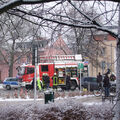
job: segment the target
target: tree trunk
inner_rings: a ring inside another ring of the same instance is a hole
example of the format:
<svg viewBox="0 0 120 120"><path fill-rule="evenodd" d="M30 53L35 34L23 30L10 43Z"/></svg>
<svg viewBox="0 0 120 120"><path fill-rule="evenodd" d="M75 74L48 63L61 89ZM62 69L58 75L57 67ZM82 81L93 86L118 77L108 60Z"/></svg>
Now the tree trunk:
<svg viewBox="0 0 120 120"><path fill-rule="evenodd" d="M9 67L9 77L13 77L13 64L10 64Z"/></svg>
<svg viewBox="0 0 120 120"><path fill-rule="evenodd" d="M115 116L114 120L120 120L120 3L119 5L119 14L118 27L118 35L119 37L117 41L117 48L116 52L117 62L116 69L117 73L116 71L117 80L116 83L117 89L116 93L117 101L115 108Z"/></svg>
<svg viewBox="0 0 120 120"><path fill-rule="evenodd" d="M117 45L117 63L116 68L117 72L116 76L117 74L117 79L116 83L117 87L117 92L116 90L117 94L116 93L117 97L116 95L117 99L117 102L115 108L115 120L120 120L120 42L119 45ZM119 40L120 41L120 37Z"/></svg>
<svg viewBox="0 0 120 120"><path fill-rule="evenodd" d="M15 45L15 41L14 36L13 38L12 51L10 53L9 68L9 77L13 77L13 71L14 59L15 49L14 51ZM11 35L13 36L13 34Z"/></svg>
<svg viewBox="0 0 120 120"><path fill-rule="evenodd" d="M10 58L11 56L9 63L9 77L13 77L13 71L14 59L14 54L12 52L11 54Z"/></svg>

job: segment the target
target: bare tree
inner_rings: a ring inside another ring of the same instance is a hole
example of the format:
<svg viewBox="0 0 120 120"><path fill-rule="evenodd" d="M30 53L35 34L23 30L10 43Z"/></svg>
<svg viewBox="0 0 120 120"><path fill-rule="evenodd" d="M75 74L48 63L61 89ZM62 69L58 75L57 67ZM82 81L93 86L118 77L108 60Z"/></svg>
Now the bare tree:
<svg viewBox="0 0 120 120"><path fill-rule="evenodd" d="M1 44L0 53L1 63L3 64L7 64L9 69L8 74L9 72L9 77L12 77L13 75L13 66L16 61L21 57L19 56L23 56L27 53L31 51L27 51L21 48L21 54L18 53L18 49L16 47L16 43L19 42L23 42L25 41L25 37L30 35L30 31L31 29L27 26L30 24L26 24L24 20L20 18L7 14L3 15L5 16L1 16L0 24L1 26L1 32L0 30L1 38L0 37Z"/></svg>

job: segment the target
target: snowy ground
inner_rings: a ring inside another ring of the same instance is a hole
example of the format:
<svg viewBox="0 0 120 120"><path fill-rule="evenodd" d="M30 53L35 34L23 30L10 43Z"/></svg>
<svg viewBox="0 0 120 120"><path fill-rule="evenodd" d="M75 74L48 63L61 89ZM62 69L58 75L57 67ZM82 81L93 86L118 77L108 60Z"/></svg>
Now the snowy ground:
<svg viewBox="0 0 120 120"><path fill-rule="evenodd" d="M0 84L0 89L3 89L2 84Z"/></svg>
<svg viewBox="0 0 120 120"><path fill-rule="evenodd" d="M25 92L21 93L24 95L20 96L20 91L15 92L19 94L15 95L16 94L9 94L12 91L8 91L8 94L5 94L4 96L0 96L0 120L112 120L114 113L112 108L113 106L114 105L109 102L111 101L107 101L103 103L101 97L96 97L90 93L80 93L80 91L59 92L55 92L54 98L55 96L54 102L50 102L49 104L45 104L44 93L38 92L37 93L37 98L38 99L34 100L33 90L31 93L30 91L26 94ZM2 90L3 89L1 85L0 86L0 90Z"/></svg>
<svg viewBox="0 0 120 120"><path fill-rule="evenodd" d="M114 113L113 115L112 107L113 105L107 102L108 103L96 102L91 102L93 101L93 97L91 96L85 96L81 97L76 96L78 97L73 97L57 98L54 103L52 102L48 104L44 104L44 100L43 99L39 99L36 101L35 101L28 99L11 99L3 101L0 101L0 120L112 120Z"/></svg>
<svg viewBox="0 0 120 120"><path fill-rule="evenodd" d="M37 91L36 101L34 98L34 91L28 91L26 94L26 91L23 91L22 95L19 90L15 91L16 90L11 91L11 90L9 91L5 91L8 92L4 94L0 93L0 104L2 104L4 102L8 103L11 102L11 103L14 102L12 103L18 102L16 103L23 102L32 102L37 101L41 104L44 104L45 101L44 96L45 98L44 93L45 92L39 92ZM86 93L83 94L82 92L81 94L79 90L75 91L71 91L67 92L66 91L62 92L53 92L55 93L54 96L54 103L62 102L63 101L67 101L67 99L70 99L75 101L79 101L83 104L89 105L98 104L102 104L102 98L100 97L95 97L93 94L89 93L86 94ZM4 90L4 87L3 89L2 84L0 84L0 90ZM108 100L107 102L109 102Z"/></svg>
<svg viewBox="0 0 120 120"><path fill-rule="evenodd" d="M62 101L64 101L68 99L69 98L70 98L77 101L78 100L82 102L83 103L89 104L96 103L101 103L102 101L100 100L102 100L99 96L98 98L93 95L88 95L90 94L86 95L82 94L82 96L79 91L79 90L74 92L73 91L67 92L55 92L55 102ZM10 89L10 91L6 91L7 93L8 94L4 93L6 94L0 96L0 102L4 101L3 102L7 101L5 102L9 101L7 102L12 101L10 102L14 101L12 102L19 101L34 101L34 90L33 92L32 90L30 94L30 91L26 94L25 93L26 91L22 93L25 97L21 97L20 95L20 91L18 90L15 92L14 90L13 93ZM37 92L37 97L36 101L39 101L39 103L44 103L44 93ZM2 86L2 84L0 84L0 90L4 89ZM14 95L17 94L17 97ZM31 96L29 95L31 94Z"/></svg>

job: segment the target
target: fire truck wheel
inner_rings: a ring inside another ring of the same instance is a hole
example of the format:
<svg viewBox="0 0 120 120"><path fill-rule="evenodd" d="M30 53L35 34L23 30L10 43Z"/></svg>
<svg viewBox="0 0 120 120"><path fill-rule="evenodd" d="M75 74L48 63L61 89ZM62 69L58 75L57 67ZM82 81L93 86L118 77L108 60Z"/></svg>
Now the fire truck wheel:
<svg viewBox="0 0 120 120"><path fill-rule="evenodd" d="M76 81L71 81L71 86L70 84L71 90L75 90L77 86L77 85Z"/></svg>
<svg viewBox="0 0 120 120"><path fill-rule="evenodd" d="M29 85L26 85L26 89L30 89Z"/></svg>

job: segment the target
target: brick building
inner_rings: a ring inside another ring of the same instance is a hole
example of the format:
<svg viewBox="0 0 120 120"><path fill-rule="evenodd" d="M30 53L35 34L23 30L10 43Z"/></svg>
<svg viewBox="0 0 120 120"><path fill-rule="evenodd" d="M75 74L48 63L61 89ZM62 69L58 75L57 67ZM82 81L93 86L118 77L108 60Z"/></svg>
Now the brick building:
<svg viewBox="0 0 120 120"><path fill-rule="evenodd" d="M16 48L17 48L15 55L15 59L17 58L16 62L14 63L13 70L13 76L15 77L17 75L17 71L16 68L22 64L32 63L32 47L33 43L38 46L38 59L39 57L40 56L47 55L51 56L49 55L71 55L72 53L72 52L68 47L67 45L61 37L60 35L57 40L52 44L51 45L49 44L50 40L45 38L38 38L33 42L21 42L16 44ZM8 69L9 67L7 63L6 65L5 61L3 64L1 61L0 66L0 80L2 81L7 77L8 77ZM3 49L4 54L6 54ZM25 54L22 52L25 51Z"/></svg>

